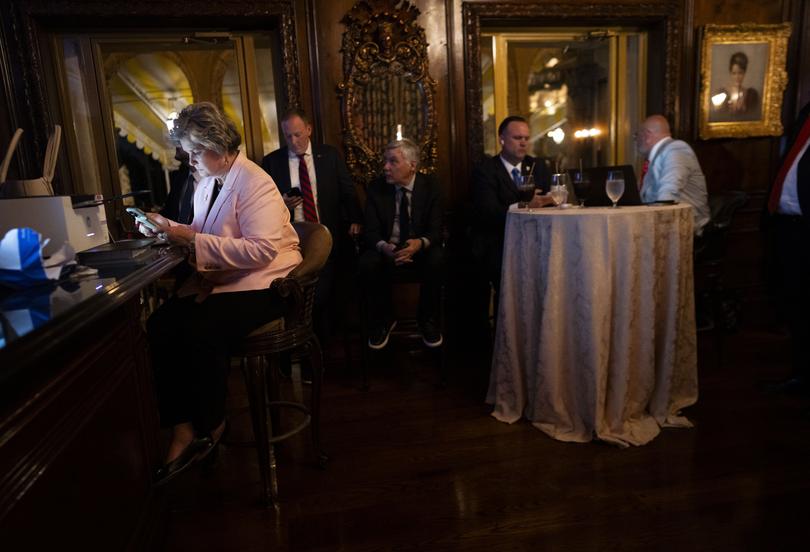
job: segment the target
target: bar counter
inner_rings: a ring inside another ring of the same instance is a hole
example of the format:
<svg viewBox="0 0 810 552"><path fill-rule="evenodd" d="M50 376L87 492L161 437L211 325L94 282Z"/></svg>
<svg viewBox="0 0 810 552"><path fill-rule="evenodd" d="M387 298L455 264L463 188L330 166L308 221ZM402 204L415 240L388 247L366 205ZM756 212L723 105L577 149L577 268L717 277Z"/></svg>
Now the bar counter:
<svg viewBox="0 0 810 552"><path fill-rule="evenodd" d="M0 542L6 550L60 549L75 544L86 550L144 550L154 548L161 525L163 509L151 484L153 471L160 461L157 413L143 322L154 300L155 282L183 261L181 253L169 248L156 248L137 264L122 264L100 269L98 277L0 295L0 485Z"/></svg>

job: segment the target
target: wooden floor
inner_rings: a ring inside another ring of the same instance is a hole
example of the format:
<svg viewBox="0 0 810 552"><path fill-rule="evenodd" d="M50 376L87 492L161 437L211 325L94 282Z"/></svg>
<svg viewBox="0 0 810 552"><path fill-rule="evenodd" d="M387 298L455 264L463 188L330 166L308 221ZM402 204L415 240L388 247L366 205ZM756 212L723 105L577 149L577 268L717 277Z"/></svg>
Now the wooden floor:
<svg viewBox="0 0 810 552"><path fill-rule="evenodd" d="M217 466L208 474L196 470L182 476L166 490L170 513L164 550L220 551L287 550L620 550L806 550L810 539L810 418L807 399L763 394L757 383L787 374L785 337L769 331L747 331L727 338L723 363L719 367L712 335L700 334L700 402L686 412L696 428L667 430L647 446L625 449L598 443L568 444L552 440L526 422L507 425L492 419L483 400L488 362L479 353L452 363L448 388L438 388L435 360L401 342L392 363L374 375L369 392L359 390L357 377L343 369L339 350L330 351L323 402L323 441L331 460L326 470L313 468L309 449L303 438L284 448L279 457L280 503L274 511L258 508L259 479L254 448L226 446ZM248 417L236 408L245 402L238 371L234 370L231 393L233 405L231 442L250 438ZM289 384L286 393L301 393L301 385Z"/></svg>

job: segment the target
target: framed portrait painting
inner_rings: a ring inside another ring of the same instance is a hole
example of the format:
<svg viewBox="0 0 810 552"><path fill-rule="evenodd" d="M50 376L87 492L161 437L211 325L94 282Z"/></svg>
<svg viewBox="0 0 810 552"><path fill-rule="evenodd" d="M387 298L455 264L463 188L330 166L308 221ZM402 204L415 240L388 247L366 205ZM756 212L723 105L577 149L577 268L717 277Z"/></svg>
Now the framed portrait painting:
<svg viewBox="0 0 810 552"><path fill-rule="evenodd" d="M777 136L782 134L781 109L783 94L788 79L785 68L788 39L790 35L790 24L769 25L743 24L739 25L708 25L704 27L701 52L701 86L699 116L699 132L702 139L728 137Z"/></svg>

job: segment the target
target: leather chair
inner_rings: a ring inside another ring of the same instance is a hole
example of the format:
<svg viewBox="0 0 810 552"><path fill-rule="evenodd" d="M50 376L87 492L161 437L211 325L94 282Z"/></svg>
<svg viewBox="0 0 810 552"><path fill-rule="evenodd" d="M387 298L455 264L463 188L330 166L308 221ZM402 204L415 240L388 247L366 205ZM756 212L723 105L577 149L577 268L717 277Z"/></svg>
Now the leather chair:
<svg viewBox="0 0 810 552"><path fill-rule="evenodd" d="M719 327L725 330L735 330L737 323L736 309L727 300L724 279L726 252L728 245L728 231L733 221L735 213L748 201L748 194L741 191L731 191L709 197L709 207L711 218L703 231L703 235L695 241L695 279L696 287L708 301L711 307L712 327Z"/></svg>
<svg viewBox="0 0 810 552"><path fill-rule="evenodd" d="M321 450L319 430L322 375L322 350L312 326L312 312L318 275L328 259L333 240L327 228L319 223L301 222L293 224L299 236L303 261L287 277L275 280L271 285L286 302L284 316L261 327L251 333L231 352L232 356L241 358L241 365L246 385L262 483L263 500L270 506L278 496L274 444L293 436L310 426L316 464L323 468L328 458ZM282 361L291 360L309 363L312 370L311 404L308 408L305 404L278 400L277 372ZM304 413L304 419L290 430L274 436L274 420L268 417L268 410L291 409Z"/></svg>
<svg viewBox="0 0 810 552"><path fill-rule="evenodd" d="M695 286L698 297L698 331L712 330L716 332L718 364L722 364L722 333L736 330L739 314L739 301L729 296L724 284L725 263L727 251L728 233L736 213L748 200L748 195L741 191L728 191L721 194L709 196L711 219L704 229L703 235L695 240L694 258Z"/></svg>

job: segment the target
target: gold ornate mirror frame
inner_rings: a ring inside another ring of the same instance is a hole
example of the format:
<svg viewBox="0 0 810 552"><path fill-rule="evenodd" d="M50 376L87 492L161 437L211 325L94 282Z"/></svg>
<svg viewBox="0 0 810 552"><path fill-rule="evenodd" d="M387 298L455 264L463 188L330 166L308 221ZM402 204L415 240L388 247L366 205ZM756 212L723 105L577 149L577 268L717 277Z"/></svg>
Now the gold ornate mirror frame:
<svg viewBox="0 0 810 552"><path fill-rule="evenodd" d="M344 80L337 86L341 104L342 128L347 163L356 183L367 183L382 172L382 155L385 144L396 137L399 129L403 137L411 139L420 146L420 171L426 173L434 172L437 158L436 134L435 81L429 76L426 38L424 30L417 22L420 11L406 0L359 0L341 21L347 28L343 35L342 46Z"/></svg>

